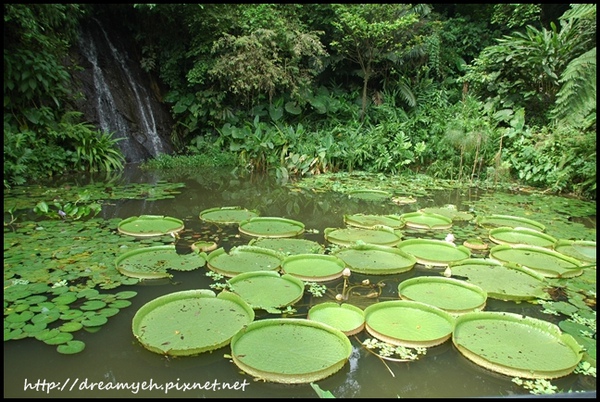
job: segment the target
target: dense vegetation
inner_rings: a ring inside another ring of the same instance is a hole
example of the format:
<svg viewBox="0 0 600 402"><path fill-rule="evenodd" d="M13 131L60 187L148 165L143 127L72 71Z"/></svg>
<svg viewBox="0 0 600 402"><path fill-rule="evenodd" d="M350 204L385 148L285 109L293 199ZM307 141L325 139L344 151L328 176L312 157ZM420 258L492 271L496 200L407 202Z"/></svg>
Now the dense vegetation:
<svg viewBox="0 0 600 402"><path fill-rule="evenodd" d="M171 135L178 154L188 156L187 163L232 164L242 169L273 170L281 176L357 170L395 174L423 173L439 178L497 183L514 180L529 185L596 199L596 4L470 4L139 4L133 5L5 4L4 91L4 187L70 171L122 169L123 161L111 133L102 132L81 119L81 113L72 106L77 93L73 91L68 49L76 43L77 28L92 16L110 21L112 26L126 29L138 43L140 65L164 86L163 101L170 105L175 124ZM160 167L174 166L176 158L166 155L148 163Z"/></svg>

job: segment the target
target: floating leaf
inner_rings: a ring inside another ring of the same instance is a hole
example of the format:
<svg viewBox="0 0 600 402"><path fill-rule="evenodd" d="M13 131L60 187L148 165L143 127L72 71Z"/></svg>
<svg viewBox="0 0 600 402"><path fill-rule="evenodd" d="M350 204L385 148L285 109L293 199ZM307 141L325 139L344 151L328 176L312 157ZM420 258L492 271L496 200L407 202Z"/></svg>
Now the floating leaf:
<svg viewBox="0 0 600 402"><path fill-rule="evenodd" d="M85 343L81 341L77 340L73 340L69 341L64 344L62 344L57 347L57 351L62 354L73 354L78 353L84 350L85 348Z"/></svg>

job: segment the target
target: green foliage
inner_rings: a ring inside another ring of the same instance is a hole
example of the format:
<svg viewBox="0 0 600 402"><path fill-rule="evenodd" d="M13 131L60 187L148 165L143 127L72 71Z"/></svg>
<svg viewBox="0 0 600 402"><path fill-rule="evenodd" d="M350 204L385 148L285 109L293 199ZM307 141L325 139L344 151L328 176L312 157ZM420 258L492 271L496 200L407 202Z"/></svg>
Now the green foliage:
<svg viewBox="0 0 600 402"><path fill-rule="evenodd" d="M90 202L90 194L86 191L80 193L75 201L62 203L58 199L48 203L44 201L39 201L33 209L36 214L52 219L64 219L69 218L73 220L78 220L83 217L94 218L101 210L101 204L94 202Z"/></svg>

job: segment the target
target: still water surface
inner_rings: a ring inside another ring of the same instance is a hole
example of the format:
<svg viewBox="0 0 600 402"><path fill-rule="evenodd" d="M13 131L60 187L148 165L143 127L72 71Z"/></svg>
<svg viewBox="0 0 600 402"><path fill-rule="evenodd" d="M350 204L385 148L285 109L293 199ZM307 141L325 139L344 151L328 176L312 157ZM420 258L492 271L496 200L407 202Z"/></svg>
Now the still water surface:
<svg viewBox="0 0 600 402"><path fill-rule="evenodd" d="M191 289L208 289L213 280L204 275L209 269L204 267L190 272L171 271L173 279L156 284L128 286L114 290L134 290L139 293L132 300L132 305L122 310L96 333L78 332L76 338L86 343L85 351L72 355L60 355L55 348L33 339L4 342L4 397L236 397L317 397L310 384L290 385L255 381L224 356L230 353L229 346L194 357L167 358L147 350L138 343L131 331L132 318L139 308L154 298L170 293ZM338 193L317 192L283 186L271 178L262 175L241 178L222 170L204 170L180 176L141 171L130 166L123 177L131 183L156 183L160 180L183 182L185 186L175 198L155 201L125 200L103 206L101 217L108 219L144 215L163 215L182 219L186 227L176 245L181 252L187 252L191 243L198 240L217 240L218 246L226 249L248 243L252 238L238 234L237 227L221 228L199 221L199 213L205 209L226 206L238 206L257 210L261 216L276 216L304 222L307 232L301 237L324 244L323 229L344 227L343 214L400 214L428 207L438 207L451 204L466 212L480 195L477 190L437 190L425 196L417 196L417 203L407 205L351 199ZM529 395L527 391L511 382L511 378L489 371L470 362L455 349L450 340L428 350L426 355L413 362L384 361L362 347L360 341L370 336L364 332L350 338L354 347L349 362L337 373L318 382L319 386L339 398L397 398L482 397ZM380 300L398 300L397 289L399 283L409 278L424 275L440 275L440 271L417 264L414 269L404 274L381 277L353 274L351 280L356 284L366 279L385 282ZM514 312L551 321L554 317L540 313L540 307L529 303L515 303L488 299L485 310ZM596 391L595 378L572 374L552 381L559 389L577 391ZM304 298L295 305L300 318L305 317L309 307L316 302L307 291ZM446 232L424 231L420 237L444 239ZM98 389L102 384L127 385L131 388L118 390ZM262 311L256 311L256 318L277 317ZM332 290L340 284L340 280L325 283ZM204 389L186 390L182 387L194 385ZM457 238L455 243L460 244L467 239Z"/></svg>

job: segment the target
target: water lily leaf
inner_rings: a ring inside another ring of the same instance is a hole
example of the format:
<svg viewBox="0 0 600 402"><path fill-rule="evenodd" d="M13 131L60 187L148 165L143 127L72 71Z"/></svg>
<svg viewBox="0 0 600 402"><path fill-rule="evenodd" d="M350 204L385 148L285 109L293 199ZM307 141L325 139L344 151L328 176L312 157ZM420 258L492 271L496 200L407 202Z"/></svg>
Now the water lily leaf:
<svg viewBox="0 0 600 402"><path fill-rule="evenodd" d="M449 265L450 263L459 261L470 257L471 253L469 249L463 246L458 246L452 243L443 240L425 239L421 238L419 239L411 239L400 242L397 246L398 249L414 256L417 262L424 265L439 266L443 267Z"/></svg>
<svg viewBox="0 0 600 402"><path fill-rule="evenodd" d="M81 321L82 325L88 329L90 329L87 327L99 327L107 323L108 322L108 318L104 316L97 314L99 315L88 316Z"/></svg>
<svg viewBox="0 0 600 402"><path fill-rule="evenodd" d="M4 320L7 322L11 323L24 322L30 320L36 314L33 312L28 310L21 313L13 313L6 316L5 316Z"/></svg>
<svg viewBox="0 0 600 402"><path fill-rule="evenodd" d="M148 237L159 236L167 234L181 232L184 228L184 224L182 220L172 217L152 215L142 215L128 218L119 223L118 230L120 233L136 237Z"/></svg>
<svg viewBox="0 0 600 402"><path fill-rule="evenodd" d="M62 332L75 332L83 328L83 324L79 322L74 321L70 321L63 324L59 327L57 328Z"/></svg>
<svg viewBox="0 0 600 402"><path fill-rule="evenodd" d="M345 303L340 304L332 302L324 302L316 305L310 308L307 315L307 319L317 321L331 326L340 330L348 336L356 334L364 329L365 319L364 311L360 308L351 304Z"/></svg>
<svg viewBox="0 0 600 402"><path fill-rule="evenodd" d="M57 310L52 310L45 312L41 312L32 317L31 320L34 323L44 322L44 323L48 324L53 322L59 319L61 312Z"/></svg>
<svg viewBox="0 0 600 402"><path fill-rule="evenodd" d="M154 279L168 277L171 275L166 271L170 269L181 271L189 271L200 268L205 265L206 261L201 253L178 254L174 245L167 245L163 246L155 246L132 250L125 253L115 259L115 264L118 271L125 275L142 279Z"/></svg>
<svg viewBox="0 0 600 402"><path fill-rule="evenodd" d="M417 229L440 230L452 228L452 219L440 214L417 211L417 212L404 213L399 217L404 221L406 226L412 228Z"/></svg>
<svg viewBox="0 0 600 402"><path fill-rule="evenodd" d="M62 320L67 321L75 319L80 317L83 315L83 311L76 309L68 309L70 310L63 311L59 317Z"/></svg>
<svg viewBox="0 0 600 402"><path fill-rule="evenodd" d="M72 340L74 336L70 333L66 332L60 332L59 334L55 336L45 340L43 342L49 345L57 345L67 343L67 342Z"/></svg>
<svg viewBox="0 0 600 402"><path fill-rule="evenodd" d="M78 299L77 293L71 292L67 293L64 293L52 299L52 302L56 304L68 304L72 303Z"/></svg>
<svg viewBox="0 0 600 402"><path fill-rule="evenodd" d="M204 221L217 224L230 225L238 224L243 221L259 216L258 211L245 209L238 206L233 206L229 207L219 207L206 209L199 213L199 218Z"/></svg>
<svg viewBox="0 0 600 402"><path fill-rule="evenodd" d="M345 262L340 258L334 255L316 254L298 254L287 256L282 263L282 271L304 281L315 282L323 282L332 280L341 277L343 271L346 266Z"/></svg>
<svg viewBox="0 0 600 402"><path fill-rule="evenodd" d="M254 217L240 222L238 229L242 233L250 236L272 238L283 238L299 236L301 234L305 231L305 227L303 223L295 220L276 217Z"/></svg>
<svg viewBox="0 0 600 402"><path fill-rule="evenodd" d="M112 308L120 309L128 307L132 304L132 302L128 300L116 300L108 305Z"/></svg>
<svg viewBox="0 0 600 402"><path fill-rule="evenodd" d="M88 300L79 307L80 309L85 311L92 310L98 310L105 307L106 305L107 304L103 301L99 300Z"/></svg>
<svg viewBox="0 0 600 402"><path fill-rule="evenodd" d="M31 324L27 324L22 327L23 332L27 333L29 336L33 336L47 328L47 323L45 322L36 322L38 323Z"/></svg>
<svg viewBox="0 0 600 402"><path fill-rule="evenodd" d="M381 275L392 274L397 274L409 271L414 267L417 261L415 257L401 250L394 247L383 246L371 244L355 245L337 250L332 254L338 257L354 272L365 274Z"/></svg>
<svg viewBox="0 0 600 402"><path fill-rule="evenodd" d="M279 270L284 259L283 255L273 250L254 246L240 246L232 248L228 254L223 247L212 251L207 258L207 265L209 269L228 277L233 277L241 273L255 271L274 271Z"/></svg>
<svg viewBox="0 0 600 402"><path fill-rule="evenodd" d="M46 329L41 331L35 335L36 340L45 341L60 334L61 333L58 329L54 328L52 329Z"/></svg>
<svg viewBox="0 0 600 402"><path fill-rule="evenodd" d="M85 343L81 341L77 340L72 340L70 341L69 341L64 344L57 346L57 351L62 354L73 354L78 353L84 350L85 348Z"/></svg>
<svg viewBox="0 0 600 402"><path fill-rule="evenodd" d="M315 241L298 238L254 238L249 241L248 245L266 248L274 250L284 255L307 254L323 254L326 248L321 244Z"/></svg>
<svg viewBox="0 0 600 402"><path fill-rule="evenodd" d="M113 307L111 303L108 308L104 308L98 311L99 314L104 316L107 317L111 317L119 313L121 308Z"/></svg>
<svg viewBox="0 0 600 402"><path fill-rule="evenodd" d="M305 285L303 281L288 274L280 275L276 272L270 271L256 271L238 274L228 281L234 293L238 295L247 303L255 309L262 309L279 308L294 304L301 299L304 293Z"/></svg>
<svg viewBox="0 0 600 402"><path fill-rule="evenodd" d="M366 229L349 227L347 228L326 228L324 231L325 240L336 245L347 246L355 245L361 242L363 243L370 244L388 246L394 246L398 244L402 238L400 233L390 228L379 227L376 229Z"/></svg>

